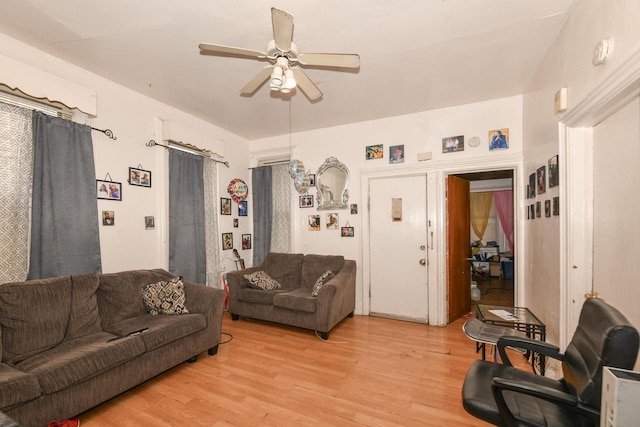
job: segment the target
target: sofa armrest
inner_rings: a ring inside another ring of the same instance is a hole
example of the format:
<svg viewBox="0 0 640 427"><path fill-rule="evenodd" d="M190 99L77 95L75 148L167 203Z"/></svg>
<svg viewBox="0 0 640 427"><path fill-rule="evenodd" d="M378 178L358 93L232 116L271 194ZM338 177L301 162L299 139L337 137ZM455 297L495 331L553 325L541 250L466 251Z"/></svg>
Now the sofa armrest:
<svg viewBox="0 0 640 427"><path fill-rule="evenodd" d="M184 281L185 301L185 305L190 313L199 313L204 315L206 319L208 327L220 328L226 295L224 290ZM219 336L219 330L214 332Z"/></svg>
<svg viewBox="0 0 640 427"><path fill-rule="evenodd" d="M345 264L338 274L324 285L318 292L318 309L319 313L317 331L326 332L334 325L341 320L347 315L353 312L355 308L355 296L356 264L354 260L345 260Z"/></svg>

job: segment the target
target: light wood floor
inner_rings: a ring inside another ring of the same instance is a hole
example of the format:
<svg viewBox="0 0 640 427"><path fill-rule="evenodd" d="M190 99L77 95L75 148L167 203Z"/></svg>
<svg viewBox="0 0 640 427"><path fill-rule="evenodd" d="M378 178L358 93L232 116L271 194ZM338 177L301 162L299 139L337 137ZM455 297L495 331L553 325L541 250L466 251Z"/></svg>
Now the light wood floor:
<svg viewBox="0 0 640 427"><path fill-rule="evenodd" d="M220 345L217 356L200 355L196 363L185 363L79 416L82 427L145 426L437 426L478 426L486 424L468 415L462 408L461 388L467 368L480 355L475 353L475 346L460 329L465 319L460 319L445 327L435 327L395 320L363 316L348 317L332 331L328 342L323 341L310 331L241 318L234 322L225 312L222 329L234 336L230 342ZM515 354L517 364L527 367L523 357Z"/></svg>

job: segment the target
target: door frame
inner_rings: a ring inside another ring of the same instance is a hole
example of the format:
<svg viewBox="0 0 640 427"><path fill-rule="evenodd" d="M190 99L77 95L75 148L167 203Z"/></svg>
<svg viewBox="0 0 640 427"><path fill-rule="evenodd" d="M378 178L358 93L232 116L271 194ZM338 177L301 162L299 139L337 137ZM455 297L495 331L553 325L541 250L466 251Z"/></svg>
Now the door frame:
<svg viewBox="0 0 640 427"><path fill-rule="evenodd" d="M561 185L559 190L561 215L560 222L560 310L559 347L566 348L577 326L579 314L586 294L591 292L593 276L593 206L592 202L593 156L593 127L619 110L640 94L640 49L636 51L590 91L578 104L561 117L558 124L560 161L560 179L567 185Z"/></svg>
<svg viewBox="0 0 640 427"><path fill-rule="evenodd" d="M362 258L363 262L362 277L361 311L363 315L370 315L369 303L371 271L370 254L370 216L368 199L370 190L369 181L377 178L427 175L427 218L429 222L427 226L428 240L427 249L428 271L427 277L428 295L428 325L443 326L447 324L446 263L446 191L445 178L450 175L497 170L513 170L514 228L515 250L516 255L514 262L514 304L523 306L524 260L525 256L524 233L524 191L523 158L522 153L502 153L500 157L467 159L459 161L447 161L423 162L411 165L404 165L392 168L362 170L360 176L363 207L362 232Z"/></svg>

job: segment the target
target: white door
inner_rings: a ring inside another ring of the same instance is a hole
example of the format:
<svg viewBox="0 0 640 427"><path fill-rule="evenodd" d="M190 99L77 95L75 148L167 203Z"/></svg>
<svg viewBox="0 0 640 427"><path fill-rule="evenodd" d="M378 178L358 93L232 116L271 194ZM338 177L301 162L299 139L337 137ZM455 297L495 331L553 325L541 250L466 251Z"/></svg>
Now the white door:
<svg viewBox="0 0 640 427"><path fill-rule="evenodd" d="M428 319L427 280L427 221L426 176L410 176L406 177L379 178L370 180L369 196L370 230L370 314L426 323Z"/></svg>

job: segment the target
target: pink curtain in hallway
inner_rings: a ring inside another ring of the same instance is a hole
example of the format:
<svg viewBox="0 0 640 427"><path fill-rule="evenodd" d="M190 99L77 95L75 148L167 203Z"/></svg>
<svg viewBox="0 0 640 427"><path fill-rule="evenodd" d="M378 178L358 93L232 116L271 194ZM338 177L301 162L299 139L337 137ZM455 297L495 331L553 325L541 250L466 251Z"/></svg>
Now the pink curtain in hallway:
<svg viewBox="0 0 640 427"><path fill-rule="evenodd" d="M504 233L509 243L510 252L514 253L513 230L514 225L513 204L513 190L504 190L502 191L493 191L494 200L500 221Z"/></svg>

